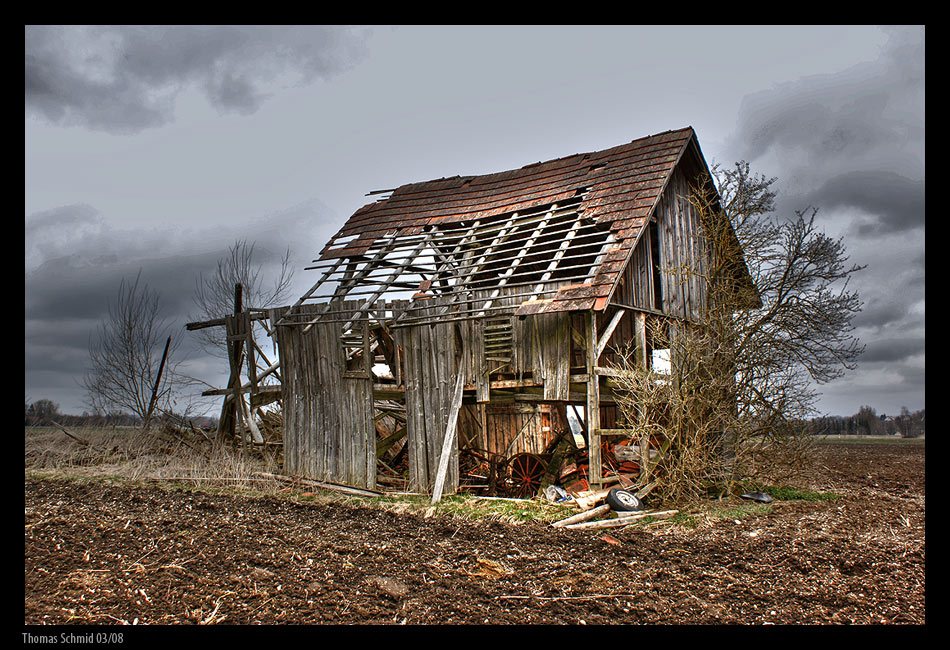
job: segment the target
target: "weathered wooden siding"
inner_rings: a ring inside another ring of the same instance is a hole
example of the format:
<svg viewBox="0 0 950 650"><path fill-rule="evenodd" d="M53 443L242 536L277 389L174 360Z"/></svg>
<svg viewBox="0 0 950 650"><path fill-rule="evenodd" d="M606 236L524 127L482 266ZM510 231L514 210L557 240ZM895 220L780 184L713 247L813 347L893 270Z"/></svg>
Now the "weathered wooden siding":
<svg viewBox="0 0 950 650"><path fill-rule="evenodd" d="M681 318L697 317L705 299L704 282L701 276L704 266L702 238L698 215L689 200L691 183L695 183L698 168L695 161L687 156L672 174L668 186L661 196L653 215L656 221L655 227L645 226L627 267L622 276L612 302L639 308L660 311ZM660 267L659 279L662 302L658 305L655 300L655 265Z"/></svg>
<svg viewBox="0 0 950 650"><path fill-rule="evenodd" d="M556 434L551 424L552 419L550 407L541 404L519 403L492 404L487 407L485 432L475 437L477 446L493 455L501 455L508 451L508 457L520 453L542 453L551 442Z"/></svg>
<svg viewBox="0 0 950 650"><path fill-rule="evenodd" d="M284 469L285 473L362 488L375 489L376 469L372 382L369 374L358 378L353 371L347 373L341 334L342 323L317 323L305 334L302 326L280 326L276 332L282 370ZM323 305L304 305L298 308L303 313L315 316L329 309L340 309ZM271 322L277 322L286 309L270 310ZM342 304L344 308L356 306L350 302Z"/></svg>
<svg viewBox="0 0 950 650"><path fill-rule="evenodd" d="M465 326L455 322L428 324L396 329L395 340L402 347L409 453L409 491L430 493L436 476L456 381L459 372L466 372L463 351L455 330ZM442 494L452 494L458 490L458 435L450 450L450 460ZM433 306L422 310L434 314L439 309L437 300L432 300Z"/></svg>
<svg viewBox="0 0 950 650"><path fill-rule="evenodd" d="M572 340L570 333L570 314L565 312L546 314L538 314L526 317L522 324L530 333L529 339L531 343L531 369L535 380L543 382L543 400L569 400L570 378L570 360Z"/></svg>
<svg viewBox="0 0 950 650"><path fill-rule="evenodd" d="M650 309L659 309L654 304L653 265L651 250L651 229L647 225L642 233L640 241L634 250L629 264L623 274L613 301L618 303L635 307Z"/></svg>
<svg viewBox="0 0 950 650"><path fill-rule="evenodd" d="M689 199L693 178L685 171L689 167L682 165L675 169L655 211L658 226L663 312L679 318L688 319L698 317L705 302L704 282L695 271L702 271L702 233L698 216Z"/></svg>
<svg viewBox="0 0 950 650"><path fill-rule="evenodd" d="M570 317L567 312L536 314L525 317L487 315L483 318L467 322L471 328L473 367L478 369L472 374L472 381L480 381L478 401L488 401L487 372L497 368L522 380L529 372L534 381L544 382L544 400L568 400L569 376L569 361L571 350ZM525 298L517 296L529 290L524 287L501 287L493 301L493 306L518 305ZM545 287L556 287L559 283L545 283ZM510 359L506 368L500 358ZM478 292L485 296L489 292Z"/></svg>

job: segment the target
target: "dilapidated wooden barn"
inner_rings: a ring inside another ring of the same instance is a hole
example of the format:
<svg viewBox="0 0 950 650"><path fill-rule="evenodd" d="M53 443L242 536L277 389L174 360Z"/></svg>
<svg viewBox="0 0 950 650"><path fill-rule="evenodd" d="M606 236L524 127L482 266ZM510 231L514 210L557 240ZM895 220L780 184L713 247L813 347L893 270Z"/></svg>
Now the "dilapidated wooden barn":
<svg viewBox="0 0 950 650"><path fill-rule="evenodd" d="M458 491L461 472L491 482L499 465L526 496L538 487L545 472L563 476L566 471L549 463L565 441L584 451L588 484L599 487L618 462L605 459L612 436L625 438L607 380L619 350L634 350L638 363L650 364L654 356L647 321L660 317L690 318L702 304L704 289L698 277L660 271L697 263L702 256L697 217L688 199L690 190L710 174L692 127L645 137L604 151L577 154L496 174L443 178L370 194L377 199L358 210L320 252L311 269L316 272L314 286L292 306L260 312L278 346L285 473L362 488L377 488L378 481L398 479L397 461L408 467L402 489L422 493Z"/></svg>

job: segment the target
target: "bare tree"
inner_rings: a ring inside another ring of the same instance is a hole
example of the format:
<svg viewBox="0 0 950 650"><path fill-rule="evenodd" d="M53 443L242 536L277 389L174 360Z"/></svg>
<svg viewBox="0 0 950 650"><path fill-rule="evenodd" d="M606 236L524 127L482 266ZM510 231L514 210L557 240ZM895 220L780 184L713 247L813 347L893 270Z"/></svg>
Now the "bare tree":
<svg viewBox="0 0 950 650"><path fill-rule="evenodd" d="M728 170L714 167L719 194L706 187L695 188L691 200L702 224L704 255L698 269L664 269L668 273L699 274L706 288L705 303L699 315L688 323L665 318L654 323L654 348L670 348L670 372L662 376L631 361L623 366L621 410L631 426L650 433L658 451L650 477L659 481L658 493L671 499L697 495L714 482L752 478L806 461L809 442L804 425L818 397L814 386L834 379L853 367L863 348L853 336L851 321L862 306L856 293L848 288L848 279L863 267L848 265L843 242L831 239L815 227L816 210L798 212L789 220L775 218L773 179L751 174L747 162Z"/></svg>
<svg viewBox="0 0 950 650"><path fill-rule="evenodd" d="M46 423L50 420L59 416L59 405L48 399L41 399L32 403L30 406L32 413L39 422Z"/></svg>
<svg viewBox="0 0 950 650"><path fill-rule="evenodd" d="M235 284L241 284L244 304L253 307L262 308L276 305L287 298L293 275L289 247L280 260L279 271L271 284L265 284L263 264L255 263L255 243L249 243L245 240L237 240L228 250L227 255L218 260L215 272L209 276L199 275L193 300L199 312L193 320L202 321L219 318L233 311ZM196 332L205 350L217 356L228 356L224 328L207 328Z"/></svg>
<svg viewBox="0 0 950 650"><path fill-rule="evenodd" d="M122 280L115 301L110 303L108 317L100 326L97 335L90 343L90 368L82 381L89 404L97 414L107 414L122 411L131 412L146 421L156 410L168 408L175 376L173 365L168 360L178 343L170 344L170 321L161 317L159 295L145 284L140 284L141 271L132 283Z"/></svg>

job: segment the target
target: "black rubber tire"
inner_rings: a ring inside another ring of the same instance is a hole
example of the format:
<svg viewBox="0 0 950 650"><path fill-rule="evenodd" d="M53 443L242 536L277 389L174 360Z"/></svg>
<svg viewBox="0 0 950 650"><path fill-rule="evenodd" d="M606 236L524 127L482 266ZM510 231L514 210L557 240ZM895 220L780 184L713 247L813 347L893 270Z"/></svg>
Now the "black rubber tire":
<svg viewBox="0 0 950 650"><path fill-rule="evenodd" d="M607 495L606 500L612 510L625 512L638 511L643 509L643 505L633 492L614 487Z"/></svg>

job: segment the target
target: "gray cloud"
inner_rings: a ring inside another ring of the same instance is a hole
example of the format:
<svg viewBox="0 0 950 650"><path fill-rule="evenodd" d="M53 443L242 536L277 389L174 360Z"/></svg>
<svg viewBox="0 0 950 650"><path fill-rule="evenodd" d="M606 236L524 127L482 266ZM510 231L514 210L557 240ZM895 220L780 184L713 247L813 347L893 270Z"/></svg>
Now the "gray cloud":
<svg viewBox="0 0 950 650"><path fill-rule="evenodd" d="M854 207L871 216L871 219L858 224L856 234L863 236L879 235L925 227L925 209L924 180L915 180L891 171L862 170L843 173L833 177L805 198L807 203L827 209Z"/></svg>
<svg viewBox="0 0 950 650"><path fill-rule="evenodd" d="M92 26L27 26L25 36L25 93L27 110L54 122L117 133L134 133L173 121L176 95L187 86L197 87L218 111L248 114L257 110L274 89L283 85L307 83L345 71L364 57L364 34L351 28L332 26Z"/></svg>
<svg viewBox="0 0 950 650"><path fill-rule="evenodd" d="M898 324L906 318L908 305L901 302L890 300L885 300L878 296L871 299L864 305L861 312L855 317L853 324L857 327L880 329L892 324Z"/></svg>
<svg viewBox="0 0 950 650"><path fill-rule="evenodd" d="M65 206L26 217L27 249L26 301L27 318L55 318L65 313L78 318L97 318L106 314L108 301L114 297L122 278L132 279L141 269L143 282L158 291L170 317L185 317L191 308L191 298L198 275L213 273L218 260L238 238L255 243L255 261L264 266L264 274L277 267L287 248L291 249L292 263L298 273L314 256L334 229L327 209L320 201L313 200L229 229L222 228L187 230L164 229L128 230L113 227L104 222L93 207L82 205Z"/></svg>
<svg viewBox="0 0 950 650"><path fill-rule="evenodd" d="M806 152L813 162L826 165L832 160L852 159L856 156L866 163L865 156L882 152L891 147L902 148L909 144L922 144L924 128L924 35L921 27L887 29L889 39L878 60L860 64L839 72L801 78L746 97L741 105L735 144L744 156L754 160L772 148Z"/></svg>
<svg viewBox="0 0 950 650"><path fill-rule="evenodd" d="M867 215L853 231L864 238L923 226L924 220L924 35L922 27L886 28L889 39L879 58L835 73L805 77L744 97L736 130L729 147L735 157L769 166L764 172L778 177L784 190L778 206L785 211L811 206L855 209Z"/></svg>
<svg viewBox="0 0 950 650"><path fill-rule="evenodd" d="M184 231L171 229L125 230L109 226L90 205L70 205L26 216L25 337L26 391L31 399L51 398L60 403L66 412L81 412L82 392L78 383L87 370L89 343L103 321L123 279L131 281L141 272L141 282L159 294L162 315L182 342L178 355L194 372L227 371L219 359L211 360L198 350L196 336L184 330L184 324L194 318L193 296L198 276L213 273L218 260L237 239L242 238L255 243L255 261L262 265L265 282L272 277L289 245L296 281L288 301L292 302L315 281L312 273L302 272L336 227L325 206L315 199L234 227ZM224 379L202 375L206 381L223 383Z"/></svg>
<svg viewBox="0 0 950 650"><path fill-rule="evenodd" d="M925 337L919 337L912 337L889 339L879 339L868 343L865 353L861 357L861 363L886 362L899 362L913 356L925 354Z"/></svg>
<svg viewBox="0 0 950 650"><path fill-rule="evenodd" d="M748 160L756 171L777 178L777 215L786 216L809 207L819 208L818 227L832 235L842 236L853 263L868 266L854 277L850 288L857 289L865 308L854 318L855 333L866 347L857 372L821 388L827 403L854 403L842 412L854 412L860 404L881 400L879 411L898 396L909 406L922 407L924 374L919 361L924 352L924 254L925 215L924 32L922 27L883 28L888 37L877 58L836 72L799 78L745 97L727 150L734 159Z"/></svg>
<svg viewBox="0 0 950 650"><path fill-rule="evenodd" d="M919 366L913 366L905 364L897 366L896 371L901 377L903 387L910 390L915 390L921 395L923 394L926 382L926 373L924 368Z"/></svg>

